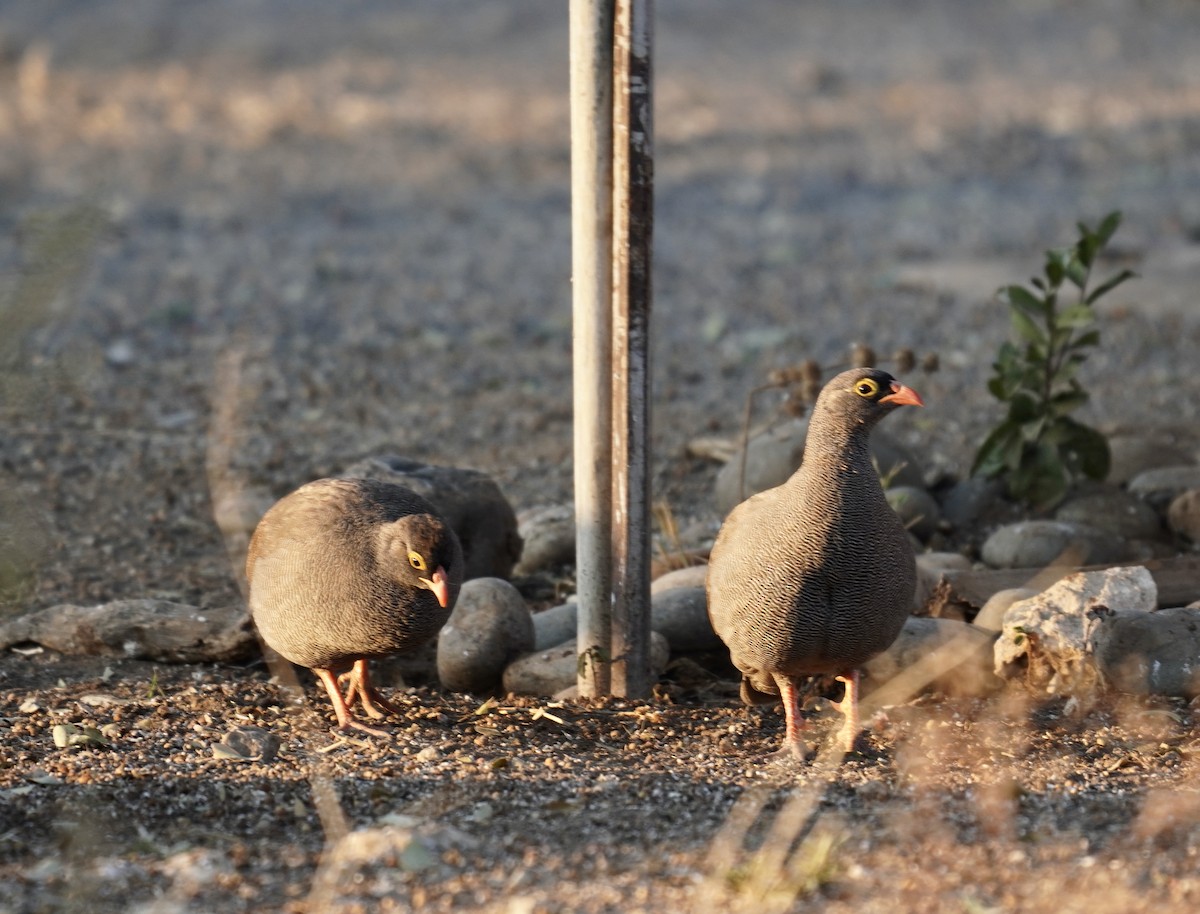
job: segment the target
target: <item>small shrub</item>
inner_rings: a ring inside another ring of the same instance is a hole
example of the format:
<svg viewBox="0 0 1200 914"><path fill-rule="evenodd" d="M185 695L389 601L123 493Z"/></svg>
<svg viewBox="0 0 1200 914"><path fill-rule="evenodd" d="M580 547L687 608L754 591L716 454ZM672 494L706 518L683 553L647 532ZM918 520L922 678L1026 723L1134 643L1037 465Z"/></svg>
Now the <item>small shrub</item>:
<svg viewBox="0 0 1200 914"><path fill-rule="evenodd" d="M1091 288L1093 264L1120 224L1120 212L1112 212L1094 229L1079 222L1079 239L1073 246L1047 250L1043 276L1031 279L1031 288L1014 284L1000 289L997 296L1008 304L1014 333L1022 345L1007 340L1000 348L987 389L1008 408L1006 417L987 437L976 454L971 474L1004 479L1012 496L1033 508L1046 509L1060 501L1074 482L1083 476L1101 481L1108 473L1110 458L1106 439L1100 432L1072 418L1070 414L1086 403L1089 395L1075 376L1091 348L1099 345L1100 335L1095 326L1094 302L1136 274L1124 269ZM1073 302L1063 302L1074 289Z"/></svg>

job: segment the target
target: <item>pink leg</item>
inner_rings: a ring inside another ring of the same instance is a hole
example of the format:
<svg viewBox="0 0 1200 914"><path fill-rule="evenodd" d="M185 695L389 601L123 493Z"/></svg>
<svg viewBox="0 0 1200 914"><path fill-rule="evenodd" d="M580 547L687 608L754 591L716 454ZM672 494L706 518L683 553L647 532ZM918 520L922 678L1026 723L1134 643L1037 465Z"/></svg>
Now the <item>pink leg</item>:
<svg viewBox="0 0 1200 914"><path fill-rule="evenodd" d="M795 678L776 674L775 679L779 688L785 714L786 726L784 746L775 755L780 756L789 755L804 762L810 755L810 748L802 737L806 726L800 710L800 695Z"/></svg>
<svg viewBox="0 0 1200 914"><path fill-rule="evenodd" d="M852 751L854 743L861 728L858 715L858 698L860 674L857 669L845 673L837 677L837 681L842 682L845 687L845 693L841 702L833 703L833 707L841 712L844 716L844 722L838 736L839 742L845 751Z"/></svg>
<svg viewBox="0 0 1200 914"><path fill-rule="evenodd" d="M387 736L387 731L373 728L357 720L350 711L347 701L343 697L336 677L330 669L317 668L313 670L321 680L324 685L333 705L340 730L358 730L372 735Z"/></svg>
<svg viewBox="0 0 1200 914"><path fill-rule="evenodd" d="M371 682L367 659L358 659L348 675L348 690L346 696L347 706L352 706L355 700L361 697L364 711L374 719L381 719L385 712L399 716L403 715L403 710L385 700Z"/></svg>

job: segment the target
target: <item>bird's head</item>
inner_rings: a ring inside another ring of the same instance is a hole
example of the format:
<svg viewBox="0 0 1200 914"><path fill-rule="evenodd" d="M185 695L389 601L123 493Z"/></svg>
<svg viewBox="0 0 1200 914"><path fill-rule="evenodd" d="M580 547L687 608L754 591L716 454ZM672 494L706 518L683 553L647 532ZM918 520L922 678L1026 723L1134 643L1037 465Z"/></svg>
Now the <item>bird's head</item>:
<svg viewBox="0 0 1200 914"><path fill-rule="evenodd" d="M441 518L428 514L407 515L380 529L380 556L396 579L413 587L430 590L443 608L452 608L462 581L463 565L461 547L454 531Z"/></svg>
<svg viewBox="0 0 1200 914"><path fill-rule="evenodd" d="M843 417L851 423L871 427L885 415L902 405L924 406L923 400L916 391L900 382L887 372L876 368L856 368L841 373L828 382L819 397L814 412L825 412L837 417Z"/></svg>

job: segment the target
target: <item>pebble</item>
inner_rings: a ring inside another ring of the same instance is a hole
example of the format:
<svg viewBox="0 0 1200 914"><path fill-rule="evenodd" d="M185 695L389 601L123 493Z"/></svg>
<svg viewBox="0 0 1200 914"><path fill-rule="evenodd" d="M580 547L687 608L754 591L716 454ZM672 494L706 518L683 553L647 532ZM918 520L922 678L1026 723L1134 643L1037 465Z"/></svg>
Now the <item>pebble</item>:
<svg viewBox="0 0 1200 914"><path fill-rule="evenodd" d="M130 599L92 606L62 604L35 611L0 624L0 650L31 641L63 654L111 656L179 663L236 662L255 655L259 650L258 642L250 628L244 606L238 605L201 609L189 605L154 599Z"/></svg>
<svg viewBox="0 0 1200 914"><path fill-rule="evenodd" d="M504 669L514 659L533 650L535 642L533 618L521 595L513 585L499 578L475 578L464 583L450 618L439 634L437 644L437 665L438 677L443 687L453 691L482 693L492 691L500 684Z"/></svg>
<svg viewBox="0 0 1200 914"><path fill-rule="evenodd" d="M497 484L485 473L473 469L430 465L398 455L383 455L362 460L348 467L339 476L373 478L407 487L432 502L459 537L463 549L466 578L489 577L508 578L521 555L522 547L515 513Z"/></svg>
<svg viewBox="0 0 1200 914"><path fill-rule="evenodd" d="M654 631L664 636L673 650L679 652L712 650L721 648L723 644L712 628L707 611L707 597L704 587L670 587L651 597L651 626Z"/></svg>
<svg viewBox="0 0 1200 914"><path fill-rule="evenodd" d="M885 492L885 496L892 509L899 517L909 531L922 541L928 540L938 529L941 519L941 513L937 501L923 488L905 485L889 487Z"/></svg>
<svg viewBox="0 0 1200 914"><path fill-rule="evenodd" d="M1179 495L1171 501L1168 510L1168 524L1172 532L1187 539L1194 544L1200 544L1200 488L1189 490Z"/></svg>
<svg viewBox="0 0 1200 914"><path fill-rule="evenodd" d="M277 755L281 740L275 734L263 728L248 725L236 727L227 732L219 743L213 745L212 750L215 757L233 760L269 762Z"/></svg>
<svg viewBox="0 0 1200 914"><path fill-rule="evenodd" d="M715 501L718 510L723 517L738 503L751 495L782 483L798 468L802 459L808 420L801 419L779 423L751 437L746 449L745 478L742 486L740 449L719 471L715 485ZM884 477L890 476L889 485L923 487L924 482L922 468L914 454L880 428L872 432L870 441L872 456Z"/></svg>
<svg viewBox="0 0 1200 914"><path fill-rule="evenodd" d="M977 476L965 479L952 485L943 492L940 499L941 517L956 531L966 531L976 527L981 519L989 515L998 507L1007 507L1007 503L1003 501L1004 486L1001 481Z"/></svg>
<svg viewBox="0 0 1200 914"><path fill-rule="evenodd" d="M507 693L543 696L554 696L575 686L577 682L578 661L576 639L572 640L547 650L539 651L522 658L509 665L503 676L503 687ZM664 637L657 632L652 632L650 648L652 677L656 679L662 675L669 661L670 647Z"/></svg>
<svg viewBox="0 0 1200 914"><path fill-rule="evenodd" d="M968 570L972 567L972 563L966 556L952 552L919 552L916 556L917 581L914 594L913 609L919 610L925 607L946 572Z"/></svg>
<svg viewBox="0 0 1200 914"><path fill-rule="evenodd" d="M533 651L542 651L561 644L575 636L577 631L578 605L574 602L569 602L533 614L534 638Z"/></svg>
<svg viewBox="0 0 1200 914"><path fill-rule="evenodd" d="M1153 694L1191 698L1200 696L1200 610L1193 608L1175 608L1148 612L1119 611L1105 620L1093 638L1096 663L1108 684L1124 692L1141 695Z"/></svg>
<svg viewBox="0 0 1200 914"><path fill-rule="evenodd" d="M1093 654L1095 631L1114 613L1151 613L1157 606L1157 587L1148 570L1138 565L1068 575L1034 597L1013 603L1004 615L1001 632L994 649L995 672L1006 679L1024 677L1027 683L1051 694L1084 695L1093 691L1104 681Z"/></svg>
<svg viewBox="0 0 1200 914"><path fill-rule="evenodd" d="M1113 433L1108 439L1110 454L1110 470L1107 478L1109 483L1120 485L1129 482L1140 474L1159 468L1183 465L1192 463L1191 455L1177 444L1169 434L1123 433Z"/></svg>
<svg viewBox="0 0 1200 914"><path fill-rule="evenodd" d="M575 514L571 505L545 505L524 510L517 515L518 530L524 544L521 558L513 570L514 574L523 576L573 563L575 559L576 543Z"/></svg>
<svg viewBox="0 0 1200 914"><path fill-rule="evenodd" d="M680 587L705 587L708 567L705 563L704 565L694 565L664 573L654 580L651 584L650 592L652 597L670 589Z"/></svg>
<svg viewBox="0 0 1200 914"><path fill-rule="evenodd" d="M1071 559L1076 564L1126 561L1136 557L1137 553L1131 545L1112 533L1080 524L1070 524L1059 521L1033 520L1004 525L991 534L983 544L980 557L992 568L1041 568L1055 563L1069 548L1080 553Z"/></svg>
<svg viewBox="0 0 1200 914"><path fill-rule="evenodd" d="M1182 492L1192 489L1200 489L1200 465L1182 465L1156 468L1140 473L1129 482L1128 491L1140 497L1153 507L1165 513L1170 502Z"/></svg>
<svg viewBox="0 0 1200 914"><path fill-rule="evenodd" d="M1040 592L1035 589L1026 587L1019 587L1001 590L995 593L988 599L975 617L972 624L987 631L999 632L1002 628L1004 615L1014 603L1036 596Z"/></svg>
<svg viewBox="0 0 1200 914"><path fill-rule="evenodd" d="M1136 495L1124 490L1110 487L1105 487L1071 498L1059 507L1055 513L1055 519L1070 524L1086 526L1107 532L1124 539L1143 539L1152 540L1162 537L1163 527L1159 514L1149 505Z"/></svg>

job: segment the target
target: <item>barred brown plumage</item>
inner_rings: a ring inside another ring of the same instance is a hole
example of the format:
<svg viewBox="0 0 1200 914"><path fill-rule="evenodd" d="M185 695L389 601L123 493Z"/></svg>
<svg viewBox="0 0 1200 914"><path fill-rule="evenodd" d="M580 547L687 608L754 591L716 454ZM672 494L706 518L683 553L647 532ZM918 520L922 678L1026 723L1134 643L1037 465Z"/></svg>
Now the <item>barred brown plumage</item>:
<svg viewBox="0 0 1200 914"><path fill-rule="evenodd" d="M379 719L385 711L398 713L372 686L367 660L415 650L432 638L447 621L462 583L464 564L458 537L430 503L405 487L370 479L342 478L312 481L277 502L261 519L249 545L246 568L251 615L263 641L285 659L313 670L322 681L333 704L340 728L384 733L357 720L349 709L359 697L367 714ZM336 674L349 670L348 693L343 697Z"/></svg>
<svg viewBox="0 0 1200 914"><path fill-rule="evenodd" d="M915 558L907 532L887 502L869 454L869 431L881 418L902 404L922 405L921 397L883 370L858 367L835 376L821 391L810 418L802 464L786 483L756 495L738 505L725 520L712 551L707 579L708 611L714 629L729 648L733 662L743 674L742 697L751 704L782 697L788 724L784 750L804 758L809 751L802 739L798 689L801 678L833 675L846 684L846 694L840 705L846 719L839 738L848 750L857 736L858 667L893 643L910 611L915 583Z"/></svg>

